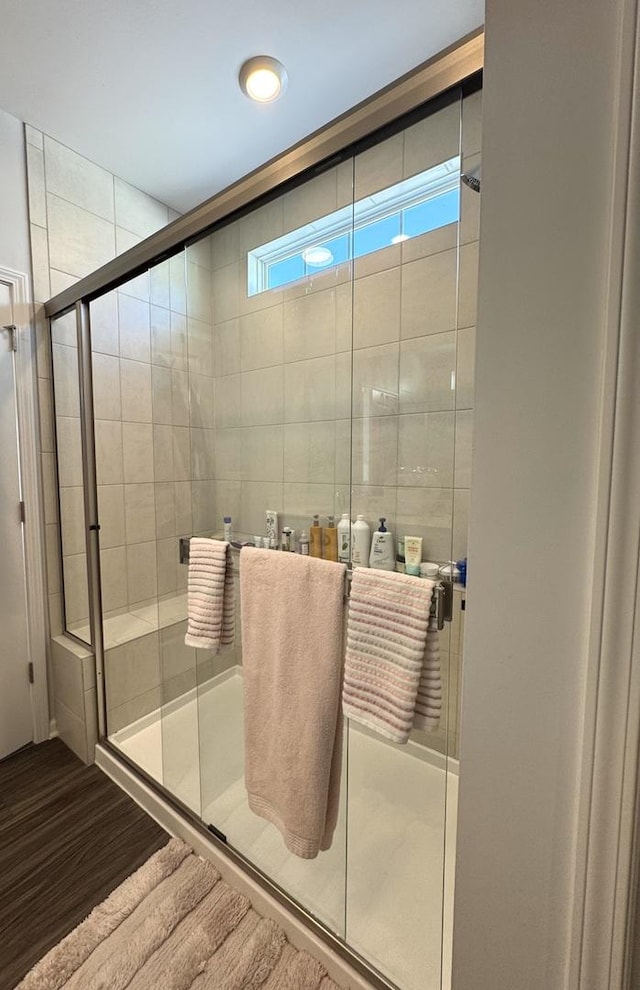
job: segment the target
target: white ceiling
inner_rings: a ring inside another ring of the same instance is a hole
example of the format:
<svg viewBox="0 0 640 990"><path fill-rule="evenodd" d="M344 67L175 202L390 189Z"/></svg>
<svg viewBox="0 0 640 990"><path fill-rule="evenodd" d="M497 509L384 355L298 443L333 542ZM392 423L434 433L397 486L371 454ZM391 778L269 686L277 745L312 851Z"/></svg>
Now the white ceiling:
<svg viewBox="0 0 640 990"><path fill-rule="evenodd" d="M264 4L239 0L61 0L3 0L0 9L0 107L37 127L181 212L192 207L479 26L483 22L484 0L323 0L315 6L306 0L272 0ZM241 62L255 54L271 54L286 64L290 85L283 99L271 105L255 105L243 96L236 82Z"/></svg>

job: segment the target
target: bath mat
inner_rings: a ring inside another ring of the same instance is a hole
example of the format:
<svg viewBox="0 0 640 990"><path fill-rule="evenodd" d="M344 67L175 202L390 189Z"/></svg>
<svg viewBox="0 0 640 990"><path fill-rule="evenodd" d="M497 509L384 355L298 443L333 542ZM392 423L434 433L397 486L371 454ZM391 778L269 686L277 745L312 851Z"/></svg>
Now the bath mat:
<svg viewBox="0 0 640 990"><path fill-rule="evenodd" d="M223 881L213 864L195 855L181 840L172 839L90 913L89 917L57 945L28 973L15 990L191 990L338 990L321 965L307 954L293 948L275 922L261 917L251 906L249 899Z"/></svg>

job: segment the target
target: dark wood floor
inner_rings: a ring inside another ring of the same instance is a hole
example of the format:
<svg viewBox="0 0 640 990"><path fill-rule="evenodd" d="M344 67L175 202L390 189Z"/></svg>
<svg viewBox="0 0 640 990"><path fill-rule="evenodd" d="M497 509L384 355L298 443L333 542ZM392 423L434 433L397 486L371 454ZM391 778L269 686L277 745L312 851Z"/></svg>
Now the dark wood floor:
<svg viewBox="0 0 640 990"><path fill-rule="evenodd" d="M57 739L24 750L0 762L0 990L11 990L39 958L87 916L90 911L168 839L168 835L95 766L86 767Z"/></svg>

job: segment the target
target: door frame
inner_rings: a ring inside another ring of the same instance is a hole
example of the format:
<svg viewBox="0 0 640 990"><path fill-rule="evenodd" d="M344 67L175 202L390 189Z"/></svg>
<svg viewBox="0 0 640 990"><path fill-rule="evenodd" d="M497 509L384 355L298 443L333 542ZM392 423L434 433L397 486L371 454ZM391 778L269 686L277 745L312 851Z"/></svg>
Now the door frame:
<svg viewBox="0 0 640 990"><path fill-rule="evenodd" d="M9 285L12 294L15 325L15 380L22 498L25 506L24 547L26 581L27 651L28 662L33 663L33 682L30 686L33 741L38 743L50 738L50 718L48 697L47 646L49 637L44 554L45 540L42 479L40 457L40 429L36 364L36 325L28 275L0 265L0 281Z"/></svg>

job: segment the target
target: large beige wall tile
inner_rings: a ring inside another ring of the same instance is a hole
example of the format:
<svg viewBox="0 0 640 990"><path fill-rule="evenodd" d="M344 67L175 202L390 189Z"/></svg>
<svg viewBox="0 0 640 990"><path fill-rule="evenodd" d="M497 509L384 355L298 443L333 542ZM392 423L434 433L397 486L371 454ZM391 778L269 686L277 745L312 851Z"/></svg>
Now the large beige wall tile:
<svg viewBox="0 0 640 990"><path fill-rule="evenodd" d="M457 368L456 373L456 405L458 409L472 408L474 403L475 348L475 327L469 327L458 330Z"/></svg>
<svg viewBox="0 0 640 990"><path fill-rule="evenodd" d="M155 537L156 531L154 483L144 483L142 484L128 484L124 486L125 513L126 527L126 541L127 545L152 541Z"/></svg>
<svg viewBox="0 0 640 990"><path fill-rule="evenodd" d="M173 426L172 431L173 461L174 479L177 481L191 481L192 475L190 437L190 430L186 427L179 427Z"/></svg>
<svg viewBox="0 0 640 990"><path fill-rule="evenodd" d="M239 262L235 261L230 264L216 270L213 275L213 318L216 323L222 323L240 316L241 267Z"/></svg>
<svg viewBox="0 0 640 990"><path fill-rule="evenodd" d="M453 541L453 550L452 559L458 560L467 556L468 533L469 523L469 504L470 494L469 490L461 489L456 489L454 496Z"/></svg>
<svg viewBox="0 0 640 990"><path fill-rule="evenodd" d="M169 259L169 278L170 300L170 308L173 313L187 315L186 270L186 262L184 252L181 252Z"/></svg>
<svg viewBox="0 0 640 990"><path fill-rule="evenodd" d="M47 230L31 222L30 227L30 236L32 263L33 286L35 299L43 302L51 297L50 257Z"/></svg>
<svg viewBox="0 0 640 990"><path fill-rule="evenodd" d="M276 367L242 373L241 377L241 410L242 426L277 424L283 423L284 410L283 366ZM221 380L216 380L216 390L218 387ZM234 422L227 425L236 425Z"/></svg>
<svg viewBox="0 0 640 990"><path fill-rule="evenodd" d="M400 306L401 272L400 268L392 268L355 281L353 289L353 344L354 348L369 347L392 342L400 338Z"/></svg>
<svg viewBox="0 0 640 990"><path fill-rule="evenodd" d="M216 480L237 481L242 480L242 429L218 429L214 431L215 443L215 476Z"/></svg>
<svg viewBox="0 0 640 990"><path fill-rule="evenodd" d="M399 345L395 343L360 349L353 353L353 386L352 401L354 417L394 415L398 412L399 368Z"/></svg>
<svg viewBox="0 0 640 990"><path fill-rule="evenodd" d="M335 464L335 421L289 424L284 427L284 483L330 483L334 480Z"/></svg>
<svg viewBox="0 0 640 990"><path fill-rule="evenodd" d="M152 542L141 543L126 547L127 571L128 601L130 606L154 598L157 593L157 574L156 543L154 539Z"/></svg>
<svg viewBox="0 0 640 990"><path fill-rule="evenodd" d="M465 156L481 152L482 110L482 89L464 98L462 105L462 149Z"/></svg>
<svg viewBox="0 0 640 990"><path fill-rule="evenodd" d="M188 321L188 368L190 372L212 377L214 372L213 359L213 339L212 328L210 324L190 317Z"/></svg>
<svg viewBox="0 0 640 990"><path fill-rule="evenodd" d="M225 267L238 259L240 255L239 242L239 222L235 221L216 231L211 236L212 266L214 270Z"/></svg>
<svg viewBox="0 0 640 990"><path fill-rule="evenodd" d="M152 304L169 310L171 308L170 283L170 263L168 260L155 265L149 269L149 297Z"/></svg>
<svg viewBox="0 0 640 990"><path fill-rule="evenodd" d="M400 415L399 420L398 445L398 470L397 485L405 487L432 487L453 488L454 469L455 414L451 412L437 412L412 415Z"/></svg>
<svg viewBox="0 0 640 990"><path fill-rule="evenodd" d="M326 516L335 512L334 505L334 486L330 484L295 482L284 484L284 516L289 524L297 530L295 536L298 540L301 532L304 528L308 533L314 514L320 514L322 523Z"/></svg>
<svg viewBox="0 0 640 990"><path fill-rule="evenodd" d="M404 413L409 413L446 410L454 407L455 385L456 333L454 331L403 341L401 345L400 364L400 410Z"/></svg>
<svg viewBox="0 0 640 990"><path fill-rule="evenodd" d="M428 334L435 334L453 329L456 324L457 252L453 250L429 256L404 265L402 271L402 290L401 333L403 338L417 337Z"/></svg>
<svg viewBox="0 0 640 990"><path fill-rule="evenodd" d="M239 322L241 366L241 371L248 371L283 364L283 307L279 305L263 310L242 316Z"/></svg>
<svg viewBox="0 0 640 990"><path fill-rule="evenodd" d="M164 226L168 223L168 211L166 206L138 189L115 176L115 220L118 225L142 237L146 237Z"/></svg>
<svg viewBox="0 0 640 990"><path fill-rule="evenodd" d="M115 257L115 237L113 224L50 193L47 196L49 253L51 267L78 277L86 275Z"/></svg>
<svg viewBox="0 0 640 990"><path fill-rule="evenodd" d="M168 367L158 367L154 365L151 372L152 384L152 411L154 424L160 424L171 425L173 421L172 406L172 373Z"/></svg>
<svg viewBox="0 0 640 990"><path fill-rule="evenodd" d="M198 428L191 428L190 433L192 479L198 481L211 480L215 477L214 430Z"/></svg>
<svg viewBox="0 0 640 990"><path fill-rule="evenodd" d="M460 102L457 100L450 105L430 115L404 131L404 178L414 175L460 154L460 117L461 113Z"/></svg>
<svg viewBox="0 0 640 990"><path fill-rule="evenodd" d="M377 417L354 419L352 425L352 485L363 485L388 486L395 484L398 452L398 421L395 417Z"/></svg>
<svg viewBox="0 0 640 990"><path fill-rule="evenodd" d="M155 508L156 536L159 540L175 536L177 531L176 526L175 497L174 484L171 482L164 482L160 483L156 482L155 487Z"/></svg>
<svg viewBox="0 0 640 990"><path fill-rule="evenodd" d="M212 325L212 306L211 302L212 284L211 273L209 269L187 260L186 265L187 313L189 317Z"/></svg>
<svg viewBox="0 0 640 990"><path fill-rule="evenodd" d="M463 410L456 413L455 473L455 489L470 488L471 484L471 467L473 432L473 410Z"/></svg>
<svg viewBox="0 0 640 990"><path fill-rule="evenodd" d="M79 417L79 382L78 355L76 347L53 343L52 348L54 375L55 409L57 417Z"/></svg>
<svg viewBox="0 0 640 990"><path fill-rule="evenodd" d="M181 536L186 536L191 534L193 528L192 513L192 491L190 482L174 482L175 504L176 526L176 535Z"/></svg>
<svg viewBox="0 0 640 990"><path fill-rule="evenodd" d="M125 484L133 484L154 481L153 430L151 424L145 424L124 422L122 426L123 450L123 468Z"/></svg>
<svg viewBox="0 0 640 990"><path fill-rule="evenodd" d="M94 425L96 449L97 483L101 485L121 484L123 480L123 465L122 424L118 421L106 421L96 420Z"/></svg>
<svg viewBox="0 0 640 990"><path fill-rule="evenodd" d="M283 220L285 232L289 232L334 212L338 208L337 195L337 180L338 170L333 168L285 194L283 198L284 215Z"/></svg>
<svg viewBox="0 0 640 990"><path fill-rule="evenodd" d="M114 182L112 174L64 145L45 135L44 140L44 152L46 167L47 191L112 223L114 222Z"/></svg>
<svg viewBox="0 0 640 990"><path fill-rule="evenodd" d="M168 309L152 304L150 310L151 362L158 367L172 368L171 325L171 314Z"/></svg>
<svg viewBox="0 0 640 990"><path fill-rule="evenodd" d="M57 416L56 422L58 449L58 469L59 483L61 487L81 486L83 483L80 421L76 418Z"/></svg>
<svg viewBox="0 0 640 990"><path fill-rule="evenodd" d="M124 486L117 485L98 485L98 507L100 526L100 546L105 549L125 545L125 525Z"/></svg>
<svg viewBox="0 0 640 990"><path fill-rule="evenodd" d="M287 423L334 419L336 412L336 359L333 354L329 356L287 364L284 370L284 418Z"/></svg>
<svg viewBox="0 0 640 990"><path fill-rule="evenodd" d="M101 574L103 611L106 612L127 607L127 583L126 550L124 546L101 549Z"/></svg>
<svg viewBox="0 0 640 990"><path fill-rule="evenodd" d="M154 478L156 482L174 482L173 436L173 428L168 425L153 425L153 454Z"/></svg>
<svg viewBox="0 0 640 990"><path fill-rule="evenodd" d="M284 231L283 224L283 197L279 197L273 201L254 210L238 221L238 242L240 255L250 250L282 235Z"/></svg>
<svg viewBox="0 0 640 990"><path fill-rule="evenodd" d="M464 327L475 326L477 315L477 290L478 268L478 241L461 246L460 253L460 267L458 313L458 327Z"/></svg>
<svg viewBox="0 0 640 990"><path fill-rule="evenodd" d="M255 426L242 429L242 481L281 481L283 474L283 426Z"/></svg>
<svg viewBox="0 0 640 990"><path fill-rule="evenodd" d="M214 351L214 369L217 377L238 373L241 367L240 346L240 327L238 318L217 324L213 327Z"/></svg>
<svg viewBox="0 0 640 990"><path fill-rule="evenodd" d="M85 553L63 557L63 569L65 596L65 612L67 623L70 627L87 619L89 614L87 580L86 556Z"/></svg>
<svg viewBox="0 0 640 990"><path fill-rule="evenodd" d="M403 176L403 134L397 134L366 151L358 155L355 160L355 182L354 199L359 201L402 180Z"/></svg>
<svg viewBox="0 0 640 990"><path fill-rule="evenodd" d="M284 306L284 357L286 362L300 361L335 353L336 346L336 290L332 288L308 295L299 297L286 302Z"/></svg>
<svg viewBox="0 0 640 990"><path fill-rule="evenodd" d="M44 155L42 150L27 142L26 149L27 160L29 217L31 223L46 229L47 224L46 207L46 195L44 165Z"/></svg>
<svg viewBox="0 0 640 990"><path fill-rule="evenodd" d="M82 487L60 488L60 515L62 539L62 551L64 556L83 554L86 550L86 543L84 517L84 496Z"/></svg>
<svg viewBox="0 0 640 990"><path fill-rule="evenodd" d="M243 533L252 534L265 533L265 510L269 508L281 513L283 509L283 483L255 482L243 482L241 488L241 499L238 530ZM225 505L221 503L221 511L226 514L228 510Z"/></svg>
<svg viewBox="0 0 640 990"><path fill-rule="evenodd" d="M187 321L185 316L172 310L171 315L171 366L174 370L188 371L188 344Z"/></svg>
<svg viewBox="0 0 640 990"><path fill-rule="evenodd" d="M189 426L190 422L189 389L190 380L187 372L176 370L172 370L171 375L171 421L174 426Z"/></svg>
<svg viewBox="0 0 640 990"><path fill-rule="evenodd" d="M119 293L118 298L119 327L120 335L120 356L133 360L150 363L151 355L150 308L148 303L130 296Z"/></svg>
<svg viewBox="0 0 640 990"><path fill-rule="evenodd" d="M90 302L90 314L92 351L115 356L119 355L119 341L117 295L117 291L111 291Z"/></svg>
<svg viewBox="0 0 640 990"><path fill-rule="evenodd" d="M391 487L368 485L353 485L351 500L351 516L354 520L358 514L363 514L371 527L372 532L378 528L380 518L384 516L386 528L392 532L396 541L398 536L397 529L397 488Z"/></svg>
<svg viewBox="0 0 640 990"><path fill-rule="evenodd" d="M192 485L193 534L210 536L213 532L221 529L222 520L217 521L215 501L215 481L197 481L193 480Z"/></svg>
<svg viewBox="0 0 640 990"><path fill-rule="evenodd" d="M158 595L166 595L175 594L177 587L177 568L179 567L178 544L176 538L159 540L156 545L157 559L157 571Z"/></svg>
<svg viewBox="0 0 640 990"><path fill-rule="evenodd" d="M191 374L189 378L189 421L191 426L196 428L213 429L215 422L215 409L214 402L215 394L218 388L218 381L206 376ZM240 412L240 398L238 394L237 405L237 417L239 426ZM230 416L233 418L233 408ZM224 394L224 387L221 392Z"/></svg>
<svg viewBox="0 0 640 990"><path fill-rule="evenodd" d="M52 523L57 522L58 494L55 457L53 453L43 452L41 456L45 523Z"/></svg>
<svg viewBox="0 0 640 990"><path fill-rule="evenodd" d="M92 362L93 368L93 383L94 415L97 419L106 420L122 420L120 360L115 356L99 353L94 353Z"/></svg>

